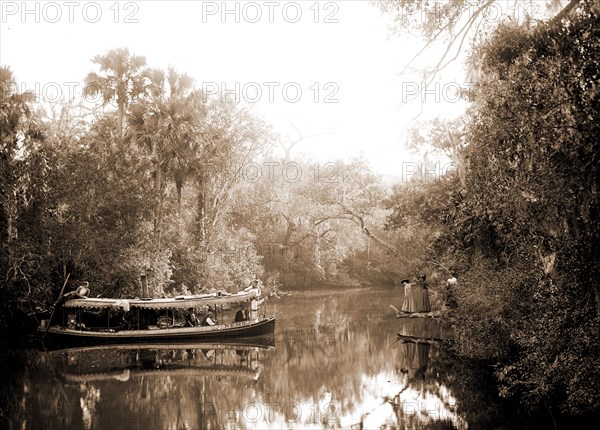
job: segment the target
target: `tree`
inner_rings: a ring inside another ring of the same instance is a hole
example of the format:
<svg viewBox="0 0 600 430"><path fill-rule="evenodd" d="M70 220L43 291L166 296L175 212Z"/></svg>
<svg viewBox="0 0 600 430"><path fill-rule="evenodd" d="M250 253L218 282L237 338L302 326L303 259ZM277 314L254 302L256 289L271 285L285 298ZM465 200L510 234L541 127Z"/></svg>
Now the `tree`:
<svg viewBox="0 0 600 430"><path fill-rule="evenodd" d="M85 79L84 96L101 96L104 106L115 99L118 111L118 124L119 136L123 136L123 122L127 106L140 95L145 93L147 83L144 72L146 61L145 57L130 54L128 48L119 48L108 51L105 55L96 55L92 61L99 65L101 74L90 72Z"/></svg>
<svg viewBox="0 0 600 430"><path fill-rule="evenodd" d="M489 40L472 53L480 74L465 127L460 135L466 144L458 150L467 161L462 182L452 173L424 186L423 190L396 192L391 206L394 212L389 221L391 228L401 228L410 221L411 209L418 208L418 219L440 233L434 239L432 248L442 251L445 268L458 269L457 308L453 311L459 321L454 347L461 355L485 360L494 364L500 394L515 399L530 412L545 408L573 415L598 414L598 397L594 388L600 380L598 369L600 302L598 284L600 230L593 220L600 210L598 195L598 99L600 9L596 2L580 2L570 13L546 23L501 25Z"/></svg>
<svg viewBox="0 0 600 430"><path fill-rule="evenodd" d="M5 336L7 326L14 324L20 316L34 313L31 299L46 287L45 283L35 281L36 276L43 279L46 272L39 265L43 253L40 249L43 233L38 226L40 218L44 215L44 205L48 163L45 156L44 135L44 128L33 109L33 94L18 92L15 78L9 68L0 66L0 274L3 297L0 313L0 330Z"/></svg>
<svg viewBox="0 0 600 430"><path fill-rule="evenodd" d="M45 221L45 239L50 249L51 265L64 273L70 273L73 281L88 280L96 294L113 295L140 294L135 288L144 265L139 261L138 250L147 248L148 225L150 221L147 215L150 208L150 192L145 185L150 162L139 155L135 147L124 145L106 151L115 133L116 115L112 112L96 119L88 132L83 135L76 144L61 144L53 140L52 145L56 153L55 161L49 174L48 187L52 190L45 205L49 215Z"/></svg>
<svg viewBox="0 0 600 430"><path fill-rule="evenodd" d="M163 173L175 178L178 195L177 211L181 213L181 191L183 183L192 163L197 143L196 130L202 118L203 109L199 101L199 94L193 91L192 81L190 77L184 74L179 74L171 67L166 77L161 71L155 70L150 73L152 83L147 97L134 104L129 118L131 127L127 136L135 143L146 148L154 165L154 186L156 199L154 226L157 251L161 249L162 222L164 186L163 181Z"/></svg>
<svg viewBox="0 0 600 430"><path fill-rule="evenodd" d="M203 260L207 267L225 265L226 280L231 285L237 281L242 284L250 282L253 276L259 275L258 261L254 259L255 252L254 245L248 246L248 242L253 242L251 231L236 222L236 215L241 205L238 192L251 184L243 173L246 166L271 149L273 142L270 127L261 119L255 116L247 109L239 106L221 96L206 99L206 116L199 131L201 143L197 166L194 172L196 177L195 190L197 197L195 223L195 237L197 250L204 255ZM237 274L232 270L235 265L227 263L234 254L236 260L245 255L251 264ZM213 264L207 264L212 258ZM239 241L237 246L232 245Z"/></svg>
<svg viewBox="0 0 600 430"><path fill-rule="evenodd" d="M285 283L301 286L317 283L334 283L346 285L356 285L358 277L370 283L375 278L382 281L379 265L384 266L392 259L405 256L394 245L393 235L380 229L386 210L380 207L380 200L384 192L379 177L373 173L364 159L356 159L346 162L340 160L323 164L306 159L268 158L261 163L261 170L247 169L246 173L254 183L244 188L245 203L238 208L239 215L235 218L256 233L259 251L264 258L265 269L271 273L279 273ZM371 246L382 249L378 252L371 250ZM372 257L382 255L381 261ZM247 214L245 221L241 213Z"/></svg>
<svg viewBox="0 0 600 430"><path fill-rule="evenodd" d="M463 281L464 288L476 289L478 273L494 273L504 280L503 291L487 299L500 313L503 328L499 333L509 349L498 357L502 393L519 398L533 408L545 402L573 414L597 411L597 396L591 387L600 380L597 361L600 305L598 245L600 230L593 220L600 208L597 192L599 181L597 157L600 150L596 136L599 131L597 77L600 72L599 53L600 10L596 2L585 2L567 20L555 21L532 28L525 26L502 26L488 43L480 47L477 54L481 59L482 77L467 133L469 165L467 176L467 192L459 208L461 222L455 227L460 253L472 246L484 256L472 259L472 267ZM478 313L465 289L459 301L478 327L490 327L490 316ZM467 337L473 331L472 327L464 332Z"/></svg>
<svg viewBox="0 0 600 430"><path fill-rule="evenodd" d="M393 30L398 33L409 33L414 30L423 39L424 43L420 50L410 59L403 70L403 74L413 68L424 76L420 91L414 95L415 99L420 98L442 71L457 60L465 58L465 50L482 43L499 24L509 22L527 22L536 19L553 17L552 22L562 20L584 0L552 0L545 3L495 0L444 0L439 1L415 0L380 0L375 3L382 12L393 19ZM422 54L439 51L438 57L434 64L416 65ZM468 71L467 81L476 81L480 68L473 61ZM463 97L470 93L469 89L464 89Z"/></svg>

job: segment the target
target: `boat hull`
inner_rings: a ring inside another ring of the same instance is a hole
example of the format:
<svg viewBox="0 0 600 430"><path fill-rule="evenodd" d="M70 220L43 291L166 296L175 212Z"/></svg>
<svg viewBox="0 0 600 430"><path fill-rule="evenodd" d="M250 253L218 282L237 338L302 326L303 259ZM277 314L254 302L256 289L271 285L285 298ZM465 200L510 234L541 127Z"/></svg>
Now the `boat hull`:
<svg viewBox="0 0 600 430"><path fill-rule="evenodd" d="M164 328L141 330L102 331L72 330L57 326L49 327L43 339L45 344L61 346L74 345L116 344L127 343L159 343L216 340L226 341L241 338L270 335L274 334L275 322L275 317L269 317L253 322L245 322L213 326ZM39 328L40 333L44 335L45 329Z"/></svg>

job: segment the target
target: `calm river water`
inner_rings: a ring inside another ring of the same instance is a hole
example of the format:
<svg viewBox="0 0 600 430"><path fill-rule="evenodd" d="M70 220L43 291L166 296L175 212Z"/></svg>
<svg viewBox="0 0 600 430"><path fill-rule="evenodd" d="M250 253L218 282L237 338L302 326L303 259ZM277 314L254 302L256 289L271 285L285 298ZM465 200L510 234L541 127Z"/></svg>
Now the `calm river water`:
<svg viewBox="0 0 600 430"><path fill-rule="evenodd" d="M401 291L382 288L301 292L284 298L269 298L266 311L277 316L276 334L271 338L227 344L158 345L84 348L47 352L34 350L7 354L0 372L3 382L0 392L0 422L16 429L299 429L324 428L389 429L420 428L503 428L506 420L491 393L489 382L477 368L449 355L446 344L436 340L449 336L438 320L417 318L397 319L389 304L401 307ZM427 338L429 343L416 339Z"/></svg>

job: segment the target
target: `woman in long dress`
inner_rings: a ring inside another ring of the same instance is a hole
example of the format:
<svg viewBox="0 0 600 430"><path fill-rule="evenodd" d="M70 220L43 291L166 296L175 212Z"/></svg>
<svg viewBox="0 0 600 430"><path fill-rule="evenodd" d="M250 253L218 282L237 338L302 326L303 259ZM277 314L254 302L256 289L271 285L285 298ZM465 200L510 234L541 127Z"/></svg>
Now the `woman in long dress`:
<svg viewBox="0 0 600 430"><path fill-rule="evenodd" d="M426 275L420 275L419 280L415 286L417 291L412 291L415 297L416 305L416 310L413 312L430 312L431 308L428 291L428 285L426 282Z"/></svg>
<svg viewBox="0 0 600 430"><path fill-rule="evenodd" d="M410 283L408 279L400 281L404 286L404 296L402 308L402 311L410 313L416 312L416 304L414 292L414 284Z"/></svg>

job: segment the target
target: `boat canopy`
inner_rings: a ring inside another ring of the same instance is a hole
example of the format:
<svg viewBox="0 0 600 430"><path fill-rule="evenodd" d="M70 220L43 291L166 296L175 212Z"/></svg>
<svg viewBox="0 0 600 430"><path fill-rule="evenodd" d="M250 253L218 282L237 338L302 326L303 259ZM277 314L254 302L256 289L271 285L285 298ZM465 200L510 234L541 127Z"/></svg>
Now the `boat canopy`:
<svg viewBox="0 0 600 430"><path fill-rule="evenodd" d="M80 298L67 300L63 305L66 308L80 308L101 309L105 308L120 309L127 311L131 308L144 309L187 309L192 308L248 302L254 298L259 297L261 293L258 288L250 288L235 294L220 292L208 294L189 296L180 296L172 298L138 299L119 299L97 298Z"/></svg>

